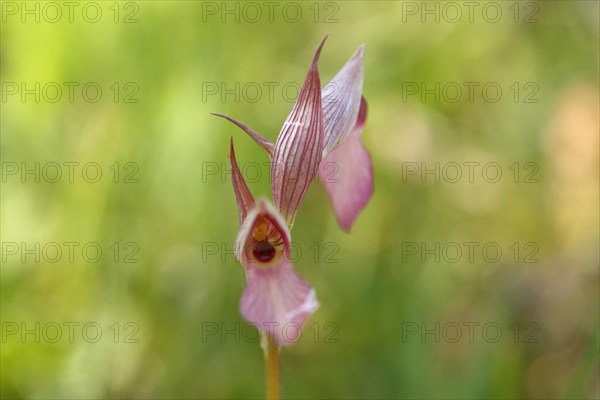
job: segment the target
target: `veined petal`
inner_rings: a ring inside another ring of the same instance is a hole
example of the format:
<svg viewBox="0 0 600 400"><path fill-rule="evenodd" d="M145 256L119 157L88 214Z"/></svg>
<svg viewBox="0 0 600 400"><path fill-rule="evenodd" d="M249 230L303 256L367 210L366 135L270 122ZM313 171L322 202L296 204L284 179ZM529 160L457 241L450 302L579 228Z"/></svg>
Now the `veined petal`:
<svg viewBox="0 0 600 400"><path fill-rule="evenodd" d="M213 115L221 117L233 123L243 130L260 146L264 149L271 158L273 152L274 144L243 123L223 114L211 113Z"/></svg>
<svg viewBox="0 0 600 400"><path fill-rule="evenodd" d="M373 174L371 157L362 144L361 134L366 116L367 108L366 103L363 98L356 124L350 135L335 149L323 158L319 168L319 178L324 184L332 203L338 222L345 230L349 231L359 212L365 207L373 193Z"/></svg>
<svg viewBox="0 0 600 400"><path fill-rule="evenodd" d="M247 216L247 215L254 206L254 198L247 185L239 169L235 155L234 149L233 138L230 139L230 151L229 155L232 172L232 181L238 207L240 225L242 225Z"/></svg>
<svg viewBox="0 0 600 400"><path fill-rule="evenodd" d="M343 142L351 133L355 125L361 102L361 97L363 82L363 63L365 46L361 45L340 71L335 76L332 81L325 85L322 92L324 127L324 148L323 155L325 156Z"/></svg>
<svg viewBox="0 0 600 400"><path fill-rule="evenodd" d="M256 326L264 333L270 334L279 345L289 345L296 341L306 320L318 307L315 290L296 273L291 263L286 259L282 259L279 264L271 268L251 267L247 269L247 285L241 298L240 307L241 312L245 319Z"/></svg>
<svg viewBox="0 0 600 400"><path fill-rule="evenodd" d="M271 184L274 202L291 227L293 223L294 217L311 182L316 174L322 156L323 144L323 115L320 84L320 80L317 67L318 59L326 37L319 46L312 61L306 78L297 99L280 132L276 141L272 159L271 178Z"/></svg>
<svg viewBox="0 0 600 400"><path fill-rule="evenodd" d="M289 259L290 251L290 233L286 222L276 209L266 200L261 197L256 203L254 208L249 212L242 225L238 234L235 244L236 256L246 268L252 267L265 268L269 268L278 264L282 258Z"/></svg>

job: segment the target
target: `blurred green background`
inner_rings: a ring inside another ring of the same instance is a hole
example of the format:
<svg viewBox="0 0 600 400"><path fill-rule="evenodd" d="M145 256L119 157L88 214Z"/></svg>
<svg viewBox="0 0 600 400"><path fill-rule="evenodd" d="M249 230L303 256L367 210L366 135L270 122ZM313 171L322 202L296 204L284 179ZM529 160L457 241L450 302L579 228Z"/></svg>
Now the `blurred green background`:
<svg viewBox="0 0 600 400"><path fill-rule="evenodd" d="M237 308L245 282L243 269L231 252L238 227L237 209L227 168L228 138L234 136L238 161L245 166L253 194L269 196L267 156L236 127L208 113L217 112L237 117L273 141L292 105L291 99L322 36L329 34L319 65L322 82L328 81L362 42L366 44L364 93L370 108L363 139L373 158L376 192L348 235L338 228L323 186L314 183L301 207L292 234L297 246L296 269L316 288L321 307L309 320L298 343L282 351L282 389L284 398L537 398L599 398L598 148L600 103L598 86L599 10L597 1L478 2L465 3L373 1L269 3L158 1L75 3L73 10L59 3L3 1L1 26L2 136L1 398L77 399L124 398L259 398L264 396L263 356L253 329L247 327ZM483 165L500 166L502 174L494 183L494 169L482 176ZM478 163L471 183L464 163ZM433 169L438 162L440 173L421 176L421 168ZM464 167L456 183L452 162ZM465 243L478 243L471 259ZM475 85L472 99L465 85ZM56 179L56 162L63 175ZM481 249L491 242L489 255Z"/></svg>

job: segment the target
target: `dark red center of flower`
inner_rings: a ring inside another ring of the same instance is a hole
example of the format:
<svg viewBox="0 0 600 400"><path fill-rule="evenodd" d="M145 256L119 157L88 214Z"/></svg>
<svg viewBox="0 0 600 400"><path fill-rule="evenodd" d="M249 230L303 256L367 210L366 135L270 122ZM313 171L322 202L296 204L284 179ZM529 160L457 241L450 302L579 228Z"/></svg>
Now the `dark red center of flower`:
<svg viewBox="0 0 600 400"><path fill-rule="evenodd" d="M274 259L276 252L274 246L270 244L267 240L263 241L258 241L254 243L252 251L254 258L260 262L269 262Z"/></svg>

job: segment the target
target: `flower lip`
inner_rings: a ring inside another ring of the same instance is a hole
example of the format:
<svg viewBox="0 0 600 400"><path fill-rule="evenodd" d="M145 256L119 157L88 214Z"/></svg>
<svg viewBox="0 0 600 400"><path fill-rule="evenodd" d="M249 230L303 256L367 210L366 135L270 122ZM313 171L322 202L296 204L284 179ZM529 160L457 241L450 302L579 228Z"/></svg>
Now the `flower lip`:
<svg viewBox="0 0 600 400"><path fill-rule="evenodd" d="M295 272L291 262L284 260L273 268L248 268L247 273L248 283L240 301L240 310L244 318L266 334L271 335L278 345L283 346L291 345L297 340L301 332L301 328L309 317L319 306L314 289Z"/></svg>
<svg viewBox="0 0 600 400"><path fill-rule="evenodd" d="M256 203L255 207L248 215L241 228L236 241L236 255L244 265L250 265L263 268L268 267L272 267L280 263L282 259L289 259L290 251L290 236L288 228L282 216L264 199L259 199Z"/></svg>
<svg viewBox="0 0 600 400"><path fill-rule="evenodd" d="M253 245L252 252L252 256L253 254L255 260L261 263L267 263L271 261L275 258L276 252L275 247L266 240L264 241L256 241Z"/></svg>
<svg viewBox="0 0 600 400"><path fill-rule="evenodd" d="M282 244L280 239L281 235L277 233L276 229L273 229L267 218L261 215L257 218L255 227L252 232L252 240L249 244L254 260L260 263L269 263L275 258L277 250L275 246L279 246Z"/></svg>

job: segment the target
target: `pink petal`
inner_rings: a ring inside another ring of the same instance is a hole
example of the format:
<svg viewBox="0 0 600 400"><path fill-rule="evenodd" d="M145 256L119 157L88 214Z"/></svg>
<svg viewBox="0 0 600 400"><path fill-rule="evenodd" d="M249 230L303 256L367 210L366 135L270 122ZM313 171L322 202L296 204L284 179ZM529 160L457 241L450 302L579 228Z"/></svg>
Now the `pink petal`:
<svg viewBox="0 0 600 400"><path fill-rule="evenodd" d="M323 95L324 141L324 155L326 155L338 146L349 136L353 129L358 115L361 102L361 97L363 81L363 72L364 46L362 44L344 66L329 83L324 86L322 97Z"/></svg>
<svg viewBox="0 0 600 400"><path fill-rule="evenodd" d="M240 222L240 225L242 225L247 216L247 215L254 206L254 198L247 185L239 169L235 155L233 142L233 138L231 138L230 145L230 151L229 155L232 172L232 181L237 202Z"/></svg>
<svg viewBox="0 0 600 400"><path fill-rule="evenodd" d="M318 307L315 290L309 284L296 274L292 265L287 259L283 259L278 265L268 268L252 267L247 269L247 285L241 298L240 309L244 318L261 330L271 335L279 345L289 345L296 341L306 320Z"/></svg>
<svg viewBox="0 0 600 400"><path fill-rule="evenodd" d="M309 71L297 99L280 132L276 141L272 159L271 180L272 191L275 205L286 219L291 228L296 213L308 188L316 173L322 156L323 144L323 115L320 82L317 66L318 59L325 40L324 38L316 52L310 66Z"/></svg>
<svg viewBox="0 0 600 400"><path fill-rule="evenodd" d="M274 144L243 123L225 115L214 113L210 114L224 118L233 123L246 132L251 138L255 140L255 142L264 149L271 158L273 152Z"/></svg>
<svg viewBox="0 0 600 400"><path fill-rule="evenodd" d="M318 306L314 289L296 274L289 260L290 237L289 230L283 217L264 199L258 199L254 208L248 214L241 228L236 241L236 256L240 259L246 270L247 285L241 299L240 308L242 315L250 322L254 324L262 331L272 335L278 343L284 345L293 343L298 337L302 326L310 314L314 312ZM256 262L253 258L248 246L253 244L253 232L259 222L265 219L269 221L270 227L270 235L277 233L279 240L282 244L278 254L272 263L267 264Z"/></svg>
<svg viewBox="0 0 600 400"><path fill-rule="evenodd" d="M340 145L323 159L319 168L319 179L323 182L331 200L337 219L342 228L349 231L355 219L368 202L373 192L373 174L371 157L362 144L361 135L366 115L366 103L363 99L358 118L354 129L348 138Z"/></svg>

